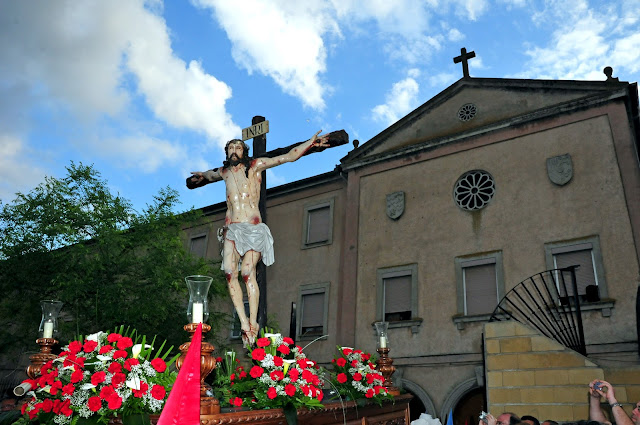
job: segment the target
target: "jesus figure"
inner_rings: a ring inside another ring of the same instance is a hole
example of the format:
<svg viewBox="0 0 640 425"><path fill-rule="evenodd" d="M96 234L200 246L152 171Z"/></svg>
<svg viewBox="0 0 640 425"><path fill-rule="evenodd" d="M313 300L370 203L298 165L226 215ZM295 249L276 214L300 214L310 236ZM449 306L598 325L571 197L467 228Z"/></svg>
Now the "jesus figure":
<svg viewBox="0 0 640 425"><path fill-rule="evenodd" d="M222 167L202 172L191 172L193 183L200 183L205 179L211 182L221 180L225 180L227 209L223 231L223 267L232 300L242 326L242 337L244 345L253 345L258 333L259 327L257 320L259 297L259 290L256 278L256 266L260 259L268 266L274 262L273 239L269 229L262 219L259 209L260 189L263 171L286 162L292 162L297 160L313 147L329 147L328 135L318 137L319 130L310 140L295 146L285 154L270 158L266 157L252 158L248 155L248 147L242 140L234 139L225 145L226 157ZM246 286L250 312L248 318L245 314L242 291L238 278L238 265L241 260L240 273Z"/></svg>

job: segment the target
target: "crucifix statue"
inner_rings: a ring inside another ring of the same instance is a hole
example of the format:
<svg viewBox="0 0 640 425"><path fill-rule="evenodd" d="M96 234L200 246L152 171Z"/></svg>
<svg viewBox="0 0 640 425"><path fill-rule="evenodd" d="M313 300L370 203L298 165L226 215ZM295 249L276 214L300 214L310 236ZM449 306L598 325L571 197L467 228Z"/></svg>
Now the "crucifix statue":
<svg viewBox="0 0 640 425"><path fill-rule="evenodd" d="M269 152L258 158L249 157L248 146L240 139L229 140L225 147L226 159L221 167L205 171L191 172L192 176L187 179L187 187L191 189L216 181L224 180L226 187L226 200L227 208L223 230L223 257L222 265L229 288L231 298L239 318L242 329L242 337L244 345L253 345L258 334L259 326L257 321L260 292L256 279L256 267L261 259L267 267L274 262L273 238L259 211L260 193L263 171L281 164L295 161L307 154L347 143L348 137L345 131L337 131L319 137L320 130L309 140ZM238 279L238 270L246 287L249 304L249 317L244 313L243 292Z"/></svg>

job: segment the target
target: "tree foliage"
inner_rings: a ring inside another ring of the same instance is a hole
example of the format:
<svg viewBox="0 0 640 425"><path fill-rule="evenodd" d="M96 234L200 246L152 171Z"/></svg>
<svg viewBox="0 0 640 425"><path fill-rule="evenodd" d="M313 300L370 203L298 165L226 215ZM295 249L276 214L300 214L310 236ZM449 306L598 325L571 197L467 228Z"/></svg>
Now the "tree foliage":
<svg viewBox="0 0 640 425"><path fill-rule="evenodd" d="M64 302L59 328L59 341L67 341L77 335L110 329L122 324L133 326L142 334L153 335L158 334L176 346L188 338L182 328L186 321L186 304L189 296L183 277L195 274L215 276L210 293L213 298L226 293L224 279L219 271L205 260L191 256L183 246L182 229L198 220L198 213L194 211L176 215L172 212L179 202L177 192L169 188L161 189L144 211L137 213L129 201L111 193L106 182L93 167L72 163L67 168L67 175L61 179L49 177L29 193L20 193L13 202L0 206L0 302L0 317L5 325L0 328L0 353L10 348L33 350L41 314L40 299L56 299ZM212 311L209 322L215 328L216 314Z"/></svg>

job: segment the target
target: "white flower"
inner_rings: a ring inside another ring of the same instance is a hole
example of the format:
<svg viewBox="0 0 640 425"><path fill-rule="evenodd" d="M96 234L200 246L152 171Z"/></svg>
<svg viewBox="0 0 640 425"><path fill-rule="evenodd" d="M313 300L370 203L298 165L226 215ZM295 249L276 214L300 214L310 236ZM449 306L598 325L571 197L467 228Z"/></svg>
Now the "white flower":
<svg viewBox="0 0 640 425"><path fill-rule="evenodd" d="M112 359L111 356L99 355L97 355L96 358L97 358L103 362L106 362Z"/></svg>
<svg viewBox="0 0 640 425"><path fill-rule="evenodd" d="M96 386L91 383L86 383L81 386L81 390L87 390L95 388Z"/></svg>
<svg viewBox="0 0 640 425"><path fill-rule="evenodd" d="M101 331L98 332L93 334L88 335L85 340L89 340L98 342L100 337L105 333Z"/></svg>
<svg viewBox="0 0 640 425"><path fill-rule="evenodd" d="M142 344L134 344L132 348L132 357L134 358L138 358L142 350ZM146 343L144 349L151 348L152 348L152 346L147 344Z"/></svg>

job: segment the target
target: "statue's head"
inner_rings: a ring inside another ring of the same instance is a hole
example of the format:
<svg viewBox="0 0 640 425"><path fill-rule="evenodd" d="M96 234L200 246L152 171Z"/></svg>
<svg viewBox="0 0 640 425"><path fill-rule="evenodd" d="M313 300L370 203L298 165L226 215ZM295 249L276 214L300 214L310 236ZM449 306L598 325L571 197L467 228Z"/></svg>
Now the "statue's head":
<svg viewBox="0 0 640 425"><path fill-rule="evenodd" d="M225 153L228 160L233 160L238 161L249 156L248 153L249 149L247 145L242 140L238 139L232 139L226 143L225 148ZM235 160L231 157L235 155Z"/></svg>

